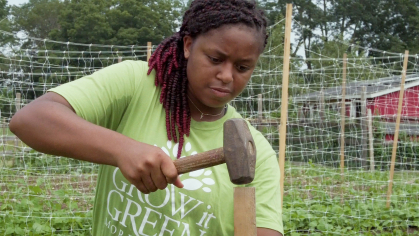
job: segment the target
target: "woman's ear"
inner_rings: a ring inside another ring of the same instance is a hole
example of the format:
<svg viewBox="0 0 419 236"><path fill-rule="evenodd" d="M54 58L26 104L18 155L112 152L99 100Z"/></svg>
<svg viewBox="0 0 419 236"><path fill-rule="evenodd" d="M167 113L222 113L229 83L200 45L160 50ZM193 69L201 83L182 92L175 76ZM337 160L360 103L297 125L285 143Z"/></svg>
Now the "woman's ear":
<svg viewBox="0 0 419 236"><path fill-rule="evenodd" d="M183 40L184 44L184 56L187 60L188 59L191 53L191 49L193 40L189 35L185 35L187 36L184 36Z"/></svg>

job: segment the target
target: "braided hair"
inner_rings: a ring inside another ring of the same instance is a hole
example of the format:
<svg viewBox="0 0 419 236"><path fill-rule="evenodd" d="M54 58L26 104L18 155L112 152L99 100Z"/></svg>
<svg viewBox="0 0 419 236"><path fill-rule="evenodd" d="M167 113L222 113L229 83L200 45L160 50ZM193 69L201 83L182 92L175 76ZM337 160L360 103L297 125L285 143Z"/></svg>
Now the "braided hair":
<svg viewBox="0 0 419 236"><path fill-rule="evenodd" d="M259 31L264 37L264 46L266 46L268 36L266 32L267 20L262 11L256 8L256 2L252 0L194 0L191 4L189 9L185 12L180 30L169 38L165 39L157 48L149 60L149 75L153 69L156 71L155 85L162 87L161 92L160 101L165 109L166 115L166 122L167 136L169 140L174 140L175 143L179 142L177 158L180 158L182 149L184 142L184 135L189 136L190 132L191 115L189 106L187 100L187 61L184 56L184 47L183 38L188 35L193 38L212 30L228 24L243 24Z"/></svg>

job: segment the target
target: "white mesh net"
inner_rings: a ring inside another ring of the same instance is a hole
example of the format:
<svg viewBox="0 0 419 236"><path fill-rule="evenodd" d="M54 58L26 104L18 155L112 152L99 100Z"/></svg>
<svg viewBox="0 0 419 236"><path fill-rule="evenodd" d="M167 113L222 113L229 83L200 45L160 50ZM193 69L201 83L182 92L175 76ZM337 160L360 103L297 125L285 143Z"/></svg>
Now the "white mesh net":
<svg viewBox="0 0 419 236"><path fill-rule="evenodd" d="M97 172L97 165L76 160L42 154L33 150L20 141L9 131L8 124L10 119L17 110L34 99L45 93L48 89L92 73L97 70L122 60L147 60L147 47L131 46L89 45L32 38L26 38L34 48L28 49L21 49L13 54L9 52L7 56L0 53L0 101L2 132L1 140L0 179L0 234L11 235L26 235L30 232L35 232L35 235L45 235L53 233L68 235L91 235L92 208ZM7 32L0 32L4 34L14 35Z"/></svg>
<svg viewBox="0 0 419 236"><path fill-rule="evenodd" d="M394 175L393 190L391 196L391 207L387 209L386 204L394 137L403 66L404 54L387 52L369 48L365 48L340 40L326 42L312 43L310 50L306 49L291 58L289 89L284 198L284 225L286 232L292 235L362 235L372 231L374 235L417 233L419 222L419 156L419 121L419 55L409 55ZM241 113L262 131L274 147L278 151L281 103L283 56L283 37L280 32L284 32L285 23L278 23L272 30L267 49L244 96L235 101ZM345 52L348 53L344 104L342 106L343 58ZM341 169L341 135L344 135L344 168ZM344 116L340 114L344 105ZM341 125L343 116L345 129Z"/></svg>
<svg viewBox="0 0 419 236"><path fill-rule="evenodd" d="M399 96L403 59L403 54L364 48L342 41L334 40L317 44L291 57L284 197L284 210L283 214L285 230L292 235L360 235L372 231L375 235L416 232L419 225L419 142L419 76L418 55L410 55L406 81L406 88L395 167L393 188L390 208L386 208L386 203L392 147ZM0 234L24 235L28 231L44 234L91 235L92 206L97 172L97 165L70 159L41 154L31 149L17 139L8 129L8 121L19 108L43 94L48 89L91 73L99 69L117 62L119 58L126 60L146 60L147 46L135 46L90 45L29 38L31 49L21 49L14 53L0 54L0 102L2 131L0 170ZM281 21L269 28L271 35L267 47L259 62L251 81L243 94L232 102L239 112L259 129L278 151L279 141L278 125L280 120L283 58L283 34L285 22ZM344 134L341 125L343 62L343 52L348 52L347 68ZM344 135L344 169L341 173L341 139Z"/></svg>

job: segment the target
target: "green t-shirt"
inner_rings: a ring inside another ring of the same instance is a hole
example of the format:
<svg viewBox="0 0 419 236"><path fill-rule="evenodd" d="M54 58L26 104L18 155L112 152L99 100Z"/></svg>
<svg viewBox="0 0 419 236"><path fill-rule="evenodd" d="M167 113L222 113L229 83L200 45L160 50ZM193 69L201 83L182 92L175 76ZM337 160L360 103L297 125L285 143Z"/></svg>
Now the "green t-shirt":
<svg viewBox="0 0 419 236"><path fill-rule="evenodd" d="M101 165L99 171L94 208L93 235L104 236L108 235L129 236L149 235L170 236L234 235L233 215L233 194L235 185L230 182L226 164L182 175L181 179L185 187L181 190L170 184L166 189L145 196L124 178L119 169L111 166ZM165 112L163 106L159 101L161 88L154 86L155 72L147 77L148 63L136 61L126 61L100 70L93 74L50 90L63 96L72 106L79 116L90 122L116 131L138 141L159 147L174 160L179 146L167 139ZM280 174L276 154L261 133L250 127L256 145L257 153L256 172L254 181L248 185L256 187L257 227L269 228L283 233L279 178ZM182 156L190 155L221 147L223 143L223 123L229 118L242 118L230 105L225 116L215 122L203 122L191 121L190 136L185 138Z"/></svg>

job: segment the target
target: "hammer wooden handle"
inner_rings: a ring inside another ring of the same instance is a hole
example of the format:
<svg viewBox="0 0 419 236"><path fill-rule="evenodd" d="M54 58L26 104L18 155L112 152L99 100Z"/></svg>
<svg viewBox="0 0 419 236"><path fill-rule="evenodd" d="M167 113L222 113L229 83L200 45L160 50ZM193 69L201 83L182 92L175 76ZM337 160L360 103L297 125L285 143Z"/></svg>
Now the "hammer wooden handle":
<svg viewBox="0 0 419 236"><path fill-rule="evenodd" d="M215 166L218 165L225 163L225 160L223 148L218 148L220 149L216 149L205 152L190 156L178 159L174 161L175 166L178 172L178 174L182 174L209 167Z"/></svg>

